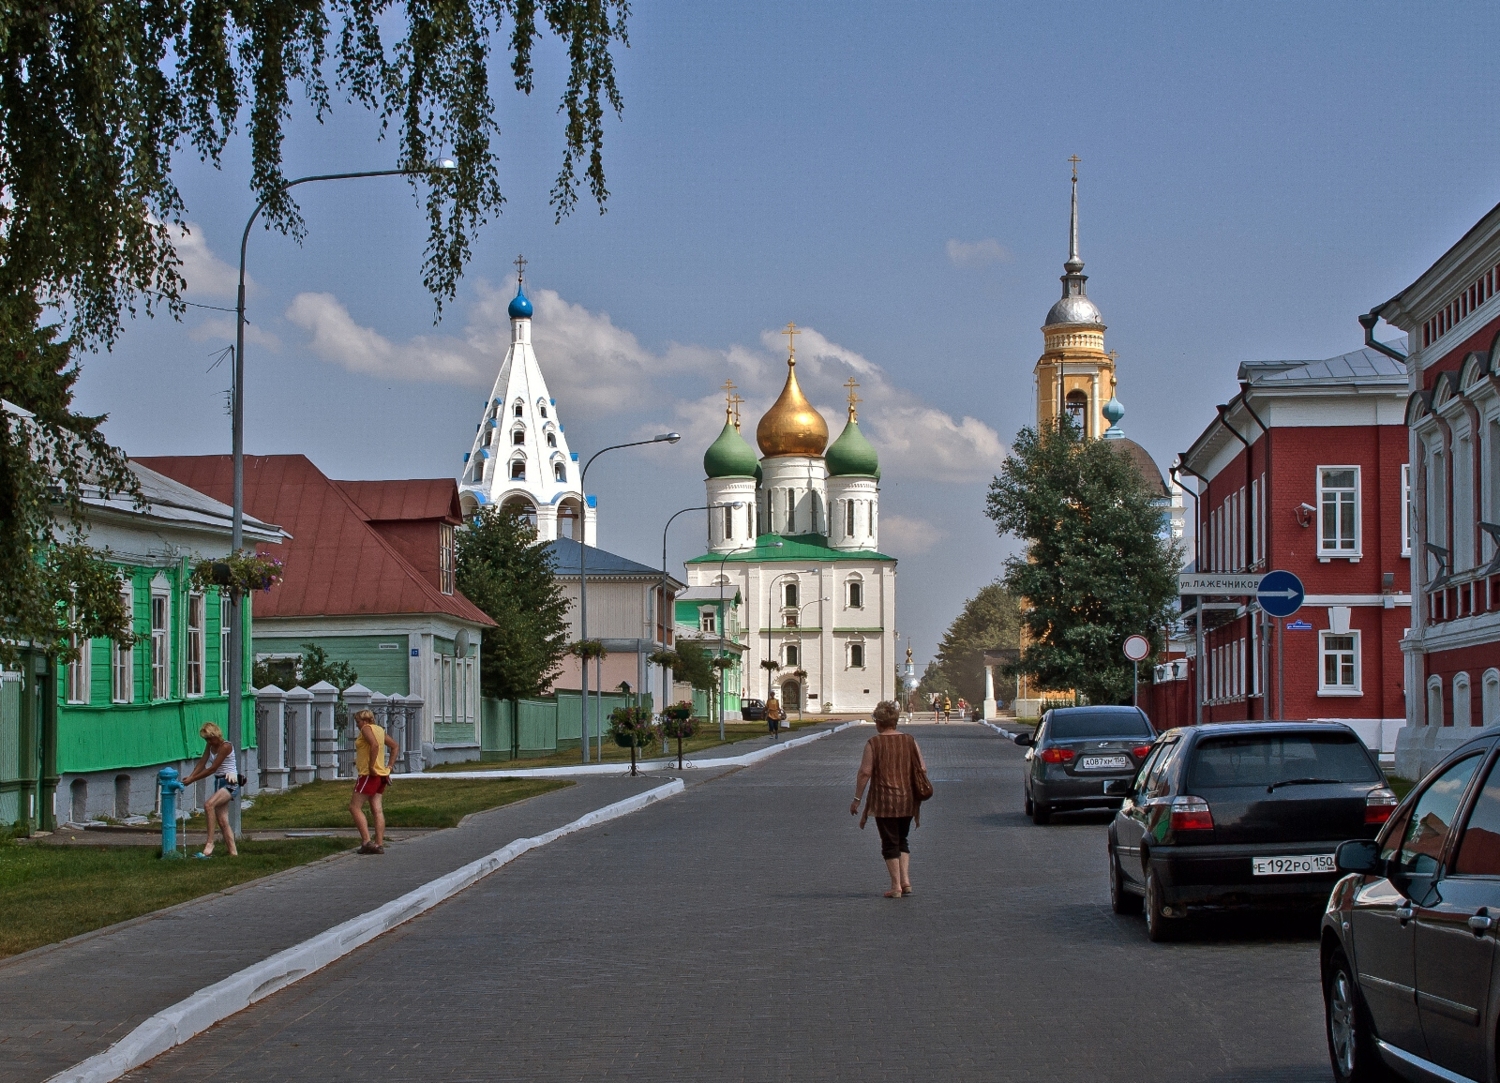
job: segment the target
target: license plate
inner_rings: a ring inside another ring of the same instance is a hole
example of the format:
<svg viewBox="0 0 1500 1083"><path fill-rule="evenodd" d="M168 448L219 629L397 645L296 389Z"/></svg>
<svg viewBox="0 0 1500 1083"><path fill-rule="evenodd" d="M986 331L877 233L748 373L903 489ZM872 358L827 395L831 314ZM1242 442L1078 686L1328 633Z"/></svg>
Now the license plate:
<svg viewBox="0 0 1500 1083"><path fill-rule="evenodd" d="M1127 755L1098 755L1081 757L1080 768L1084 770L1109 769L1120 769L1129 768L1133 763Z"/></svg>
<svg viewBox="0 0 1500 1083"><path fill-rule="evenodd" d="M1252 859L1253 874L1257 876L1299 875L1336 872L1334 855L1329 854L1321 855L1260 857Z"/></svg>

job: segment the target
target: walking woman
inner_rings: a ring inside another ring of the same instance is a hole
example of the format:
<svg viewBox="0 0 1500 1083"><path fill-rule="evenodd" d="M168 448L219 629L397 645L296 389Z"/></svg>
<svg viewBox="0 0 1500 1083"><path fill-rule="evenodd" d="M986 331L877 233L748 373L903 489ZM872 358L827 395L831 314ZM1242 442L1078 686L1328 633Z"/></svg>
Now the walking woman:
<svg viewBox="0 0 1500 1083"><path fill-rule="evenodd" d="M869 792L860 826L873 814L878 829L882 853L891 879L891 886L884 897L895 898L913 894L910 875L908 834L915 817L919 819L920 803L931 796L932 791L921 752L912 735L896 731L900 708L892 701L883 701L873 710L877 733L867 741L856 781L855 796L850 808L851 815L858 813L861 798L868 784Z"/></svg>
<svg viewBox="0 0 1500 1083"><path fill-rule="evenodd" d="M228 806L240 781L234 748L224 739L221 728L211 722L200 727L199 735L205 742L205 750L194 769L181 782L185 786L212 775L214 782L214 790L205 803L204 809L207 826L207 839L202 851L192 855L198 859L212 858L215 844L214 831L217 820L230 855L237 857L236 841L229 825Z"/></svg>

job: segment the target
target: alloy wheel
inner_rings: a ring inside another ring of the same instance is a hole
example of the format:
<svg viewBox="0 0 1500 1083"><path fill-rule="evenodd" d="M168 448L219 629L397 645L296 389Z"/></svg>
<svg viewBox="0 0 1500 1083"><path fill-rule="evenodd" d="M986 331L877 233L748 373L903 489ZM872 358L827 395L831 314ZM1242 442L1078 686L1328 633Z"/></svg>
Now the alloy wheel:
<svg viewBox="0 0 1500 1083"><path fill-rule="evenodd" d="M1329 985L1327 1009L1330 1050L1337 1074L1343 1080L1353 1079L1355 1071L1357 1055L1356 1050L1357 1030L1355 1001L1352 981L1346 967L1341 965L1336 968Z"/></svg>

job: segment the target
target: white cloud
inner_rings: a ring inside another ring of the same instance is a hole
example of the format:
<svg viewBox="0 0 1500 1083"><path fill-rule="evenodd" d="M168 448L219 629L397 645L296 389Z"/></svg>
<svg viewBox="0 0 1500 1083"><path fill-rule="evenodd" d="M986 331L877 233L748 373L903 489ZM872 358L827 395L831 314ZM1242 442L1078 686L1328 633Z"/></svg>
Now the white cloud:
<svg viewBox="0 0 1500 1083"><path fill-rule="evenodd" d="M195 341L221 340L233 344L236 338L235 322L232 315L207 317L191 328L187 334ZM262 329L255 323L247 319L245 333L246 342L280 352L281 340L275 335Z"/></svg>
<svg viewBox="0 0 1500 1083"><path fill-rule="evenodd" d="M307 292L295 296L285 315L288 320L311 335L310 348L325 359L358 374L404 380L440 382L487 386L495 374L486 357L474 346L447 337L417 336L403 344L395 344L374 330L357 324L343 305L332 294Z"/></svg>
<svg viewBox="0 0 1500 1083"><path fill-rule="evenodd" d="M1006 262L1011 258L1009 253L995 238L987 238L972 242L949 239L946 244L947 257L956 267L975 268L998 262Z"/></svg>
<svg viewBox="0 0 1500 1083"><path fill-rule="evenodd" d="M200 226L190 223L183 227L169 227L172 244L181 263L180 273L187 285L186 293L234 300L237 294L238 272L236 267L219 258L208 245L205 234ZM247 276L247 291L254 284Z"/></svg>
<svg viewBox="0 0 1500 1083"><path fill-rule="evenodd" d="M880 545L882 550L896 556L912 556L928 551L940 541L947 537L947 532L934 526L933 521L885 513L879 517Z"/></svg>

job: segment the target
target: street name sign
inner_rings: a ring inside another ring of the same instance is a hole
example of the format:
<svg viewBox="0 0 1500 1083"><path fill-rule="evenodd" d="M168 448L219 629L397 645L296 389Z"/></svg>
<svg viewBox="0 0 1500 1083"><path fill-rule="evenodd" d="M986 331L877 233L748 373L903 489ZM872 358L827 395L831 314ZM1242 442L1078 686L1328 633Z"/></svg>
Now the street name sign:
<svg viewBox="0 0 1500 1083"><path fill-rule="evenodd" d="M1241 596L1256 595L1264 577L1257 575L1218 573L1187 573L1178 575L1179 595L1214 595Z"/></svg>
<svg viewBox="0 0 1500 1083"><path fill-rule="evenodd" d="M1305 596L1303 585L1295 574L1282 570L1276 570L1266 574L1260 581L1256 594L1262 610L1276 619L1290 617L1300 609Z"/></svg>

